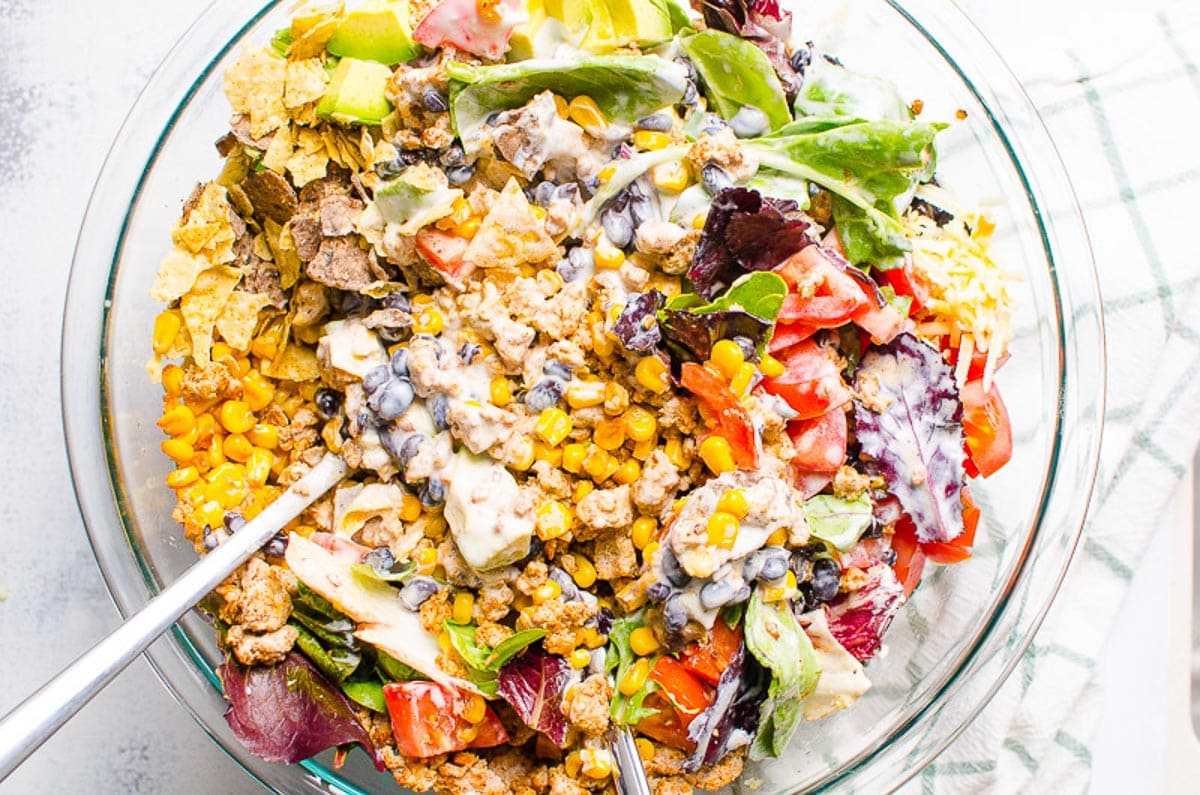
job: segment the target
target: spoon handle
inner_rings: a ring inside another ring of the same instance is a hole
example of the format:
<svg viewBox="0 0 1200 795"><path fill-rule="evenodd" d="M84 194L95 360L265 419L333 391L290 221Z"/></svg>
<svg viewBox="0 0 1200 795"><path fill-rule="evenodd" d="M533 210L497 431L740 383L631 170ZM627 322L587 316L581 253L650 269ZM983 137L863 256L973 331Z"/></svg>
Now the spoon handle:
<svg viewBox="0 0 1200 795"><path fill-rule="evenodd" d="M611 750L615 759L614 775L617 792L621 795L650 795L650 790L643 764L631 732L626 728L614 729L610 731L609 737Z"/></svg>
<svg viewBox="0 0 1200 795"><path fill-rule="evenodd" d="M294 518L342 479L348 471L347 465L337 456L326 454L322 461L253 519L187 570L182 576L47 683L0 719L0 778L1 782L160 635Z"/></svg>

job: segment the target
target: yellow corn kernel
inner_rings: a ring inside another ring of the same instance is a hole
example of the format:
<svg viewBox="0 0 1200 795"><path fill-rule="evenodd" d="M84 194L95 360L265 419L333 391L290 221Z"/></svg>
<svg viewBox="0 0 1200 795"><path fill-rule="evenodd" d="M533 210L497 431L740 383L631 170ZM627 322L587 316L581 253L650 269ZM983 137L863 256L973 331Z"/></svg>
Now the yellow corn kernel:
<svg viewBox="0 0 1200 795"><path fill-rule="evenodd" d="M459 236L468 239L472 239L477 233L481 225L481 218L478 216L471 216L454 228L454 233Z"/></svg>
<svg viewBox="0 0 1200 795"><path fill-rule="evenodd" d="M210 442L214 435L218 433L218 426L216 421L210 413L204 413L199 415L196 419L197 442L200 444L205 444Z"/></svg>
<svg viewBox="0 0 1200 795"><path fill-rule="evenodd" d="M716 507L718 511L722 511L733 515L739 519L743 519L749 513L749 507L744 489L735 489L727 490L719 499Z"/></svg>
<svg viewBox="0 0 1200 795"><path fill-rule="evenodd" d="M198 479L199 475L198 469L194 466L184 466L173 471L166 476L166 484L173 489L177 489L185 487L193 483Z"/></svg>
<svg viewBox="0 0 1200 795"><path fill-rule="evenodd" d="M690 457L685 453L681 437L673 436L667 439L664 449L664 451L670 462L679 469L687 469L690 465Z"/></svg>
<svg viewBox="0 0 1200 795"><path fill-rule="evenodd" d="M437 641L439 646L444 653L448 653L454 648L447 631L444 630L438 634Z"/></svg>
<svg viewBox="0 0 1200 795"><path fill-rule="evenodd" d="M196 426L196 418L191 409L183 405L177 405L164 412L156 424L168 435L174 437L183 436L194 430Z"/></svg>
<svg viewBox="0 0 1200 795"><path fill-rule="evenodd" d="M572 498L576 504L583 500L586 496L594 491L595 487L594 483L589 480L580 480L575 485Z"/></svg>
<svg viewBox="0 0 1200 795"><path fill-rule="evenodd" d="M413 329L415 333L422 334L437 335L441 333L444 327L444 317L440 310L433 308L429 308L423 312L414 320Z"/></svg>
<svg viewBox="0 0 1200 795"><path fill-rule="evenodd" d="M587 445L580 443L568 443L563 448L563 452L560 466L564 470L573 474L579 474L582 470L584 460L587 454Z"/></svg>
<svg viewBox="0 0 1200 795"><path fill-rule="evenodd" d="M486 717L487 707L486 701L480 694L472 694L467 701L460 713L460 717L471 723L479 723Z"/></svg>
<svg viewBox="0 0 1200 795"><path fill-rule="evenodd" d="M614 419L606 419L597 423L593 430L593 441L601 450L612 451L619 449L625 443L625 428L623 423Z"/></svg>
<svg viewBox="0 0 1200 795"><path fill-rule="evenodd" d="M653 540L657 533L658 527L657 522L654 518L646 516L639 516L633 523L631 531L631 540L635 547L640 550L644 550Z"/></svg>
<svg viewBox="0 0 1200 795"><path fill-rule="evenodd" d="M584 648L575 648L568 656L568 661L572 668L579 669L585 668L590 664L591 656L590 652Z"/></svg>
<svg viewBox="0 0 1200 795"><path fill-rule="evenodd" d="M672 506L672 511L677 514L681 512L688 502L688 497L680 497L673 501Z"/></svg>
<svg viewBox="0 0 1200 795"><path fill-rule="evenodd" d="M694 216L691 224L694 229L700 230L706 225L707 217L707 211L701 211Z"/></svg>
<svg viewBox="0 0 1200 795"><path fill-rule="evenodd" d="M417 551L416 560L419 572L423 574L428 574L433 571L437 564L438 560L436 548L431 547L427 547Z"/></svg>
<svg viewBox="0 0 1200 795"><path fill-rule="evenodd" d="M639 756L644 762L648 762L654 758L655 750L652 742L645 737L640 737L635 740L636 747Z"/></svg>
<svg viewBox="0 0 1200 795"><path fill-rule="evenodd" d="M269 450L275 449L278 445L279 440L277 427L270 424L257 424L251 430L246 432L246 438L257 447Z"/></svg>
<svg viewBox="0 0 1200 795"><path fill-rule="evenodd" d="M774 378L783 375L785 369L783 364L778 360L769 354L764 354L759 363L759 368L765 376Z"/></svg>
<svg viewBox="0 0 1200 795"><path fill-rule="evenodd" d="M612 476L615 482L622 485L628 485L637 481L641 474L641 467L637 460L631 458L622 462Z"/></svg>
<svg viewBox="0 0 1200 795"><path fill-rule="evenodd" d="M651 412L640 406L632 406L622 416L622 421L629 438L637 442L652 441L657 433L657 420Z"/></svg>
<svg viewBox="0 0 1200 795"><path fill-rule="evenodd" d="M530 208L536 217L540 220L545 218L547 212L545 208L536 205L532 205ZM535 274L532 273L527 274L522 274L531 277Z"/></svg>
<svg viewBox="0 0 1200 795"><path fill-rule="evenodd" d="M562 590L560 585L553 580L547 580L545 583L535 589L531 596L533 603L539 605L557 598L561 596Z"/></svg>
<svg viewBox="0 0 1200 795"><path fill-rule="evenodd" d="M246 461L246 480L251 486L258 487L264 486L270 475L272 465L274 461L274 455L266 449L255 448Z"/></svg>
<svg viewBox="0 0 1200 795"><path fill-rule="evenodd" d="M160 313L154 321L152 336L152 348L156 354L166 354L172 347L175 339L182 326L182 318L179 312L174 310L167 310Z"/></svg>
<svg viewBox="0 0 1200 795"><path fill-rule="evenodd" d="M617 169L616 164L610 163L598 171L597 179L599 184L602 185L610 181L615 174Z"/></svg>
<svg viewBox="0 0 1200 795"><path fill-rule="evenodd" d="M662 647L651 628L644 626L635 629L631 632L629 640L631 650L637 655L644 657L655 653Z"/></svg>
<svg viewBox="0 0 1200 795"><path fill-rule="evenodd" d="M216 467L227 462L223 452L223 435L218 434L214 434L210 440L208 448L206 452L209 467Z"/></svg>
<svg viewBox="0 0 1200 795"><path fill-rule="evenodd" d="M765 541L765 545L770 546L782 546L786 544L788 537L787 531L783 528L779 528L771 533Z"/></svg>
<svg viewBox="0 0 1200 795"><path fill-rule="evenodd" d="M249 407L245 401L237 400L229 400L222 404L218 414L218 420L225 430L231 433L244 433L252 429L256 423Z"/></svg>
<svg viewBox="0 0 1200 795"><path fill-rule="evenodd" d="M253 446L243 434L239 433L231 433L222 441L222 452L227 458L240 463L246 462L254 450Z"/></svg>
<svg viewBox="0 0 1200 795"><path fill-rule="evenodd" d="M748 392L756 374L756 369L753 364L748 362L742 364L739 368L737 373L732 377L730 384L731 389L737 396L743 396Z"/></svg>
<svg viewBox="0 0 1200 795"><path fill-rule="evenodd" d="M667 365L655 355L642 357L635 366L635 377L638 383L648 390L656 394L663 394L669 387Z"/></svg>
<svg viewBox="0 0 1200 795"><path fill-rule="evenodd" d="M556 407L552 407L543 410L535 424L534 431L541 439L552 445L557 445L563 442L572 430L572 422L569 416L562 410Z"/></svg>
<svg viewBox="0 0 1200 795"><path fill-rule="evenodd" d="M213 361L220 361L234 358L232 348L226 342L220 341L213 344L210 352L210 356Z"/></svg>
<svg viewBox="0 0 1200 795"><path fill-rule="evenodd" d="M217 500L225 510L229 510L237 507L248 497L249 491L244 484L210 484L209 496Z"/></svg>
<svg viewBox="0 0 1200 795"><path fill-rule="evenodd" d="M402 498L399 513L402 521L409 522L414 522L421 516L422 510L422 506L420 501L415 495L409 494L404 494Z"/></svg>
<svg viewBox="0 0 1200 795"><path fill-rule="evenodd" d="M199 525L206 527L211 528L216 528L222 525L225 512L220 503L211 500L204 503L194 511L193 516Z"/></svg>
<svg viewBox="0 0 1200 795"><path fill-rule="evenodd" d="M237 358L237 365L238 377L240 378L246 375L252 368L252 364L249 358L245 356L241 356Z"/></svg>
<svg viewBox="0 0 1200 795"><path fill-rule="evenodd" d="M717 511L710 516L707 523L707 541L711 545L726 549L732 549L735 545L740 527L739 519L732 514L722 511Z"/></svg>
<svg viewBox="0 0 1200 795"><path fill-rule="evenodd" d="M650 178L653 185L662 190L677 193L687 188L690 181L690 173L684 161L675 161L656 165L650 169Z"/></svg>
<svg viewBox="0 0 1200 795"><path fill-rule="evenodd" d="M501 407L509 405L513 398L510 384L507 378L499 376L492 379L489 388L489 396L492 404Z"/></svg>
<svg viewBox="0 0 1200 795"><path fill-rule="evenodd" d="M628 697L632 697L644 686L649 676L651 666L649 660L643 657L633 664L622 678L618 686L620 693Z"/></svg>
<svg viewBox="0 0 1200 795"><path fill-rule="evenodd" d="M597 482L602 482L612 476L620 465L617 459L607 452L600 449L593 449L584 461L584 469L591 478Z"/></svg>
<svg viewBox="0 0 1200 795"><path fill-rule="evenodd" d="M598 780L608 778L612 773L612 758L610 752L604 749L587 748L580 750L581 768L582 774L589 778Z"/></svg>
<svg viewBox="0 0 1200 795"><path fill-rule="evenodd" d="M595 582L597 578L597 572L592 562L584 556L576 554L575 557L575 567L571 577L580 588L590 588Z"/></svg>
<svg viewBox="0 0 1200 795"><path fill-rule="evenodd" d="M548 445L539 441L534 441L534 453L536 461L544 461L552 467L559 467L561 463L564 450L560 447Z"/></svg>
<svg viewBox="0 0 1200 795"><path fill-rule="evenodd" d="M423 308L432 306L434 302L434 298L431 294L425 293L420 293L414 295L410 300L411 305L415 308ZM460 197L453 202L453 211L462 213L464 218L469 212L469 205L464 198Z"/></svg>
<svg viewBox="0 0 1200 795"><path fill-rule="evenodd" d="M509 465L514 469L521 471L526 471L531 468L536 459L535 442L531 439L525 439L519 457Z"/></svg>
<svg viewBox="0 0 1200 795"><path fill-rule="evenodd" d="M572 380L567 386L565 393L567 404L573 408L585 408L592 407L602 404L605 399L605 383L601 381L588 381Z"/></svg>
<svg viewBox="0 0 1200 795"><path fill-rule="evenodd" d="M713 434L704 439L699 445L699 455L707 467L715 474L720 474L736 470L736 465L733 459L730 444L725 438L717 434Z"/></svg>
<svg viewBox="0 0 1200 795"><path fill-rule="evenodd" d="M573 521L573 513L569 507L556 500L548 500L539 507L535 514L535 529L538 535L543 541L561 537L569 530Z"/></svg>
<svg viewBox="0 0 1200 795"><path fill-rule="evenodd" d="M615 303L609 307L607 311L607 320L609 325L615 324L624 310L624 304L619 303Z"/></svg>
<svg viewBox="0 0 1200 795"><path fill-rule="evenodd" d="M671 141L670 137L664 133L655 131L643 130L639 130L633 134L633 143L635 147L644 150L656 150L664 148L670 145Z"/></svg>
<svg viewBox="0 0 1200 795"><path fill-rule="evenodd" d="M632 457L639 461L646 461L656 448L656 439L648 439L648 440L636 442L632 451Z"/></svg>
<svg viewBox="0 0 1200 795"><path fill-rule="evenodd" d="M195 455L195 451L191 444L179 439L166 439L161 444L161 451L170 458L178 463L188 463Z"/></svg>
<svg viewBox="0 0 1200 795"><path fill-rule="evenodd" d="M581 95L572 99L568 106L568 114L570 118L586 130L590 132L594 130L602 131L608 126L607 121L596 103L590 96Z"/></svg>
<svg viewBox="0 0 1200 795"><path fill-rule="evenodd" d="M273 359L276 355L278 351L278 347L275 341L264 336L253 339L250 349L251 354L261 359Z"/></svg>
<svg viewBox="0 0 1200 795"><path fill-rule="evenodd" d="M554 94L553 97L555 103L556 111L560 118L566 120L569 116L569 108L568 101L558 94Z"/></svg>
<svg viewBox="0 0 1200 795"><path fill-rule="evenodd" d="M582 768L582 762L579 751L574 751L568 754L564 762L564 770L570 778L578 778Z"/></svg>
<svg viewBox="0 0 1200 795"><path fill-rule="evenodd" d="M626 257L623 251L608 241L606 237L601 237L597 242L594 252L594 260L596 268L614 270L620 268L625 261Z"/></svg>
<svg viewBox="0 0 1200 795"><path fill-rule="evenodd" d="M681 291L680 277L657 272L652 274L647 286L648 288L655 289L662 293L668 298L678 295Z"/></svg>
<svg viewBox="0 0 1200 795"><path fill-rule="evenodd" d="M643 559L644 562L648 563L653 560L654 556L660 548L660 543L656 541L650 541L642 551Z"/></svg>
<svg viewBox="0 0 1200 795"><path fill-rule="evenodd" d="M715 343L712 347L710 355L710 362L728 379L732 379L746 360L741 346L732 340L722 339Z"/></svg>
<svg viewBox="0 0 1200 795"><path fill-rule="evenodd" d="M468 591L459 591L455 595L453 600L451 620L458 624L467 624L471 621L474 604L474 597L472 593Z"/></svg>

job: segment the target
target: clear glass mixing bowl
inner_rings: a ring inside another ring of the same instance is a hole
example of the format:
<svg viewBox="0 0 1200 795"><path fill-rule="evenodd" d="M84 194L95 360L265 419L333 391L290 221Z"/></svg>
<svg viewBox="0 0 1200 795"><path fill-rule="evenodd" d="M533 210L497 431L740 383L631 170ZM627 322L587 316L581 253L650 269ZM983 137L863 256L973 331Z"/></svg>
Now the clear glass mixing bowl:
<svg viewBox="0 0 1200 795"><path fill-rule="evenodd" d="M1011 360L998 377L1013 416L1014 461L997 476L972 486L988 520L970 562L932 573L902 612L887 637L887 652L867 668L875 687L853 708L825 721L805 725L785 758L749 768L735 792L757 777L760 795L827 788L876 792L893 788L921 769L975 717L1016 664L1055 594L1077 541L1093 482L1103 412L1104 358L1100 304L1088 242L1068 180L1035 110L999 58L953 4L939 0L860 0L842 7L794 2L798 39L813 39L857 69L886 75L899 82L905 96L924 98L927 117L949 118L960 108L967 118L943 136L940 176L968 201L986 204L998 221L995 257L1021 279L1013 285L1018 308ZM120 133L96 187L79 239L69 290L62 349L64 416L75 488L95 553L119 610L132 613L194 561L194 551L170 517L173 495L162 483L170 463L158 452L161 391L145 375L152 321L159 309L146 295L184 198L196 182L216 175L220 163L211 143L225 131L229 113L222 89L222 73L245 41L263 43L287 18L289 4L217 0L176 46L143 92ZM244 752L222 720L225 707L213 669L220 659L210 624L193 612L148 653L163 683L222 747L257 781L280 792L395 792L396 786L357 753L335 774L326 755L292 767L266 764Z"/></svg>

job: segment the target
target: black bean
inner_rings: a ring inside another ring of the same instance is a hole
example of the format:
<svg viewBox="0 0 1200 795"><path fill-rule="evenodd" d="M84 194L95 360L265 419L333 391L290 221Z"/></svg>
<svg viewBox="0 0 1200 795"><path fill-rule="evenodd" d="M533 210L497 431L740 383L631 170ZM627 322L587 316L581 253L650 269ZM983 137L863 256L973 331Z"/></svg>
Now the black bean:
<svg viewBox="0 0 1200 795"><path fill-rule="evenodd" d="M628 212L634 228L638 227L650 220L654 219L657 215L656 206L651 198L643 195L634 197L629 203Z"/></svg>
<svg viewBox="0 0 1200 795"><path fill-rule="evenodd" d="M672 129L674 121L669 113L661 111L642 118L635 122L633 126L635 130L641 130L661 132L666 132Z"/></svg>
<svg viewBox="0 0 1200 795"><path fill-rule="evenodd" d="M382 299L382 305L386 308L394 309L408 313L411 309L411 303L407 293L398 291L389 294Z"/></svg>
<svg viewBox="0 0 1200 795"><path fill-rule="evenodd" d="M815 599L820 602L826 602L831 600L837 595L840 582L841 567L837 562L829 558L818 558L813 564L811 583Z"/></svg>
<svg viewBox="0 0 1200 795"><path fill-rule="evenodd" d="M757 579L760 575L763 561L762 557L756 554L752 554L745 559L742 568L742 576L745 581L751 582Z"/></svg>
<svg viewBox="0 0 1200 795"><path fill-rule="evenodd" d="M650 584L646 590L647 599L653 602L661 602L666 600L672 592L671 587L666 583L659 581Z"/></svg>
<svg viewBox="0 0 1200 795"><path fill-rule="evenodd" d="M567 183L556 187L553 194L552 201L565 200L574 203L580 202L580 191L579 186L575 183Z"/></svg>
<svg viewBox="0 0 1200 795"><path fill-rule="evenodd" d="M798 586L798 593L795 602L795 611L798 613L806 612L807 610L817 606L818 602L815 597L811 584L807 583L803 583Z"/></svg>
<svg viewBox="0 0 1200 795"><path fill-rule="evenodd" d="M728 125L723 118L716 114L712 113L706 113L703 118L700 128L701 133L710 135L718 133Z"/></svg>
<svg viewBox="0 0 1200 795"><path fill-rule="evenodd" d="M624 248L632 242L634 235L634 227L630 218L624 213L609 208L601 213L601 222L605 233L609 241L618 248Z"/></svg>
<svg viewBox="0 0 1200 795"><path fill-rule="evenodd" d="M547 376L561 379L568 382L571 378L572 370L571 366L558 360L548 360L543 366L543 371Z"/></svg>
<svg viewBox="0 0 1200 795"><path fill-rule="evenodd" d="M675 63L679 64L685 67L688 79L694 81L699 78L694 65L688 58L682 57L677 57L673 59Z"/></svg>
<svg viewBox="0 0 1200 795"><path fill-rule="evenodd" d="M231 533L235 533L246 524L246 520L239 512L229 511L223 515L222 523L227 530Z"/></svg>
<svg viewBox="0 0 1200 795"><path fill-rule="evenodd" d="M715 194L720 191L733 186L733 181L731 177L725 169L716 163L710 162L706 162L702 168L702 182L706 190L711 194Z"/></svg>
<svg viewBox="0 0 1200 795"><path fill-rule="evenodd" d="M686 586L692 580L691 576L684 571L671 547L666 547L660 552L661 566L664 578L672 585L679 588Z"/></svg>
<svg viewBox="0 0 1200 795"><path fill-rule="evenodd" d="M203 545L206 551L212 551L223 541L226 536L223 532L220 533L206 529L203 539Z"/></svg>
<svg viewBox="0 0 1200 795"><path fill-rule="evenodd" d="M749 585L743 582L739 587L730 601L729 604L738 604L747 601L751 595L751 589Z"/></svg>
<svg viewBox="0 0 1200 795"><path fill-rule="evenodd" d="M664 624L667 631L672 633L681 631L686 625L688 621L688 615L681 596L678 593L668 598L663 607L663 614Z"/></svg>
<svg viewBox="0 0 1200 795"><path fill-rule="evenodd" d="M614 620L614 613L608 608L603 606L598 613L597 630L602 634L606 635L611 631Z"/></svg>
<svg viewBox="0 0 1200 795"><path fill-rule="evenodd" d="M560 586L563 601L574 601L580 598L578 589L571 576L564 570L558 567L552 567L549 572L549 578L555 582Z"/></svg>
<svg viewBox="0 0 1200 795"><path fill-rule="evenodd" d="M398 418L406 411L413 402L414 394L411 384L406 380L398 378L392 380L380 392L378 403L378 413L381 419L388 421Z"/></svg>
<svg viewBox="0 0 1200 795"><path fill-rule="evenodd" d="M430 577L422 575L417 575L408 579L400 592L400 598L405 607L415 612L420 608L422 604L439 591L440 587L436 580Z"/></svg>
<svg viewBox="0 0 1200 795"><path fill-rule="evenodd" d="M482 352L481 346L475 343L469 342L465 342L460 348L458 354L463 363L468 365L472 362L474 358Z"/></svg>
<svg viewBox="0 0 1200 795"><path fill-rule="evenodd" d="M564 283L569 283L575 280L578 274L576 270L567 259L560 261L556 268L556 273L563 279Z"/></svg>
<svg viewBox="0 0 1200 795"><path fill-rule="evenodd" d="M314 402L323 418L330 419L338 413L342 403L342 394L326 387L322 387L315 392L314 397Z"/></svg>
<svg viewBox="0 0 1200 795"><path fill-rule="evenodd" d="M440 92L433 88L429 88L422 94L422 100L425 107L428 111L435 113L443 113L448 111L448 105L446 99Z"/></svg>
<svg viewBox="0 0 1200 795"><path fill-rule="evenodd" d="M500 111L496 111L489 114L485 119L485 124L490 127L495 127L498 123L499 117L502 113Z"/></svg>
<svg viewBox="0 0 1200 795"><path fill-rule="evenodd" d="M700 590L699 597L701 605L707 610L714 610L723 606L731 601L737 590L731 581L726 579L707 582Z"/></svg>
<svg viewBox="0 0 1200 795"><path fill-rule="evenodd" d="M439 430L445 430L449 428L448 419L448 398L443 394L436 394L428 401L428 405L435 427Z"/></svg>
<svg viewBox="0 0 1200 795"><path fill-rule="evenodd" d="M368 395L374 394L379 388L392 379L392 372L390 367L386 365L379 365L367 372L363 379L363 387Z"/></svg>
<svg viewBox="0 0 1200 795"><path fill-rule="evenodd" d="M445 172L448 181L451 186L458 187L464 185L471 180L475 172L475 167L472 165L460 165L446 168Z"/></svg>
<svg viewBox="0 0 1200 795"><path fill-rule="evenodd" d="M770 130L770 121L764 112L760 109L746 104L730 120L730 125L737 137L746 138L759 136Z"/></svg>
<svg viewBox="0 0 1200 795"><path fill-rule="evenodd" d="M568 250L567 259L576 270L590 270L594 268L594 251L581 245Z"/></svg>
<svg viewBox="0 0 1200 795"><path fill-rule="evenodd" d="M763 580L770 581L774 581L784 577L788 570L789 557L786 551L781 548L776 548L782 554L774 554L764 557L760 572L760 576Z"/></svg>
<svg viewBox="0 0 1200 795"><path fill-rule="evenodd" d="M732 337L732 341L736 343L742 351L744 358L748 361L756 361L758 357L757 350L755 342L748 337L741 335Z"/></svg>
<svg viewBox="0 0 1200 795"><path fill-rule="evenodd" d="M392 373L398 377L407 377L409 370L408 364L409 358L409 352L407 348L399 348L392 356L390 360L390 368Z"/></svg>
<svg viewBox="0 0 1200 795"><path fill-rule="evenodd" d="M694 81L688 81L686 85L684 93L679 104L685 107L690 107L697 104L698 98L698 90Z"/></svg>
<svg viewBox="0 0 1200 795"><path fill-rule="evenodd" d="M543 181L536 186L533 190L532 202L540 206L547 206L552 201L556 187L554 183L547 181Z"/></svg>
<svg viewBox="0 0 1200 795"><path fill-rule="evenodd" d="M396 561L392 553L389 548L385 546L375 548L365 556L362 562L369 564L376 572L382 575L389 573Z"/></svg>
<svg viewBox="0 0 1200 795"><path fill-rule="evenodd" d="M289 536L281 531L267 541L262 550L266 556L276 558L283 558L286 552Z"/></svg>
<svg viewBox="0 0 1200 795"><path fill-rule="evenodd" d="M402 465L406 467L412 459L418 453L420 446L429 439L424 434L418 433L413 433L406 438L401 445L395 456Z"/></svg>
<svg viewBox="0 0 1200 795"><path fill-rule="evenodd" d="M446 487L444 482L440 478L434 477L430 477L422 486L418 495L422 504L428 507L434 507L441 504L445 501Z"/></svg>
<svg viewBox="0 0 1200 795"><path fill-rule="evenodd" d="M439 161L444 166L451 166L462 165L465 160L465 152L460 142L456 141L445 149L440 156Z"/></svg>
<svg viewBox="0 0 1200 795"><path fill-rule="evenodd" d="M532 411L539 412L557 405L562 398L565 391L565 382L561 379L550 377L540 381L525 394L524 401L525 405Z"/></svg>
<svg viewBox="0 0 1200 795"><path fill-rule="evenodd" d="M798 47L793 52L790 59L790 64L793 70L802 75L811 63L812 55L812 51L806 47Z"/></svg>

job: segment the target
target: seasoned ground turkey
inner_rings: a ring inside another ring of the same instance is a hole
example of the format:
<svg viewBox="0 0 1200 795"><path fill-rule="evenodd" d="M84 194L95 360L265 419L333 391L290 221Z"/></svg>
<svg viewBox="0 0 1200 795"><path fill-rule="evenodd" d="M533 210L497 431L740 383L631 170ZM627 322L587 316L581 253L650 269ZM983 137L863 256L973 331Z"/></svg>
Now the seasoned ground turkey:
<svg viewBox="0 0 1200 795"><path fill-rule="evenodd" d="M607 730L609 723L609 713L612 688L606 675L598 673L588 677L582 682L569 688L563 702L563 711L572 725L591 736L599 736Z"/></svg>

